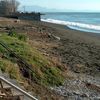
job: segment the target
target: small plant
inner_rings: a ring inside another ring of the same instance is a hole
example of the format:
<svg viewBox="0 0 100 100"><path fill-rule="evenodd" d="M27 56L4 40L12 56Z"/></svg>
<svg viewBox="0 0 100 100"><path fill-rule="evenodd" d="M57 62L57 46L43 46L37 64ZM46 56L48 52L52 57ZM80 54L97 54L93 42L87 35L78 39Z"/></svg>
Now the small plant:
<svg viewBox="0 0 100 100"><path fill-rule="evenodd" d="M8 34L8 35L13 37L17 37L17 33L13 30L10 30Z"/></svg>
<svg viewBox="0 0 100 100"><path fill-rule="evenodd" d="M26 41L27 40L27 36L23 34L19 34L18 37L18 39L22 41Z"/></svg>
<svg viewBox="0 0 100 100"><path fill-rule="evenodd" d="M14 30L10 30L8 34L8 36L9 36L17 38L22 41L26 41L27 40L27 36L24 34L19 34Z"/></svg>

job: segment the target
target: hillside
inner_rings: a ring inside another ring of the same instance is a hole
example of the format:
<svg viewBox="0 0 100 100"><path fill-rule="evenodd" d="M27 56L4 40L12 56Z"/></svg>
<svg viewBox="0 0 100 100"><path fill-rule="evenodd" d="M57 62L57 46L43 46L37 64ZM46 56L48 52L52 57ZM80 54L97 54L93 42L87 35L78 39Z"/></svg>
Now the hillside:
<svg viewBox="0 0 100 100"><path fill-rule="evenodd" d="M61 65L57 64L50 58L46 56L41 52L38 49L34 44L32 40L29 40L29 39L26 33L23 32L23 30L19 30L16 28L11 28L14 26L9 26L7 31L5 28L0 34L0 44L2 44L3 44L7 47L5 48L1 45L0 46L0 68L3 73L8 73L11 79L15 79L28 91L33 91L33 94L37 96L42 95L42 98L47 98L45 97L47 96L43 97L45 95L40 92L44 90L44 93L45 93L50 96L51 94L54 95L50 90L47 90L52 86L58 86L62 84L63 84L65 75L64 76L65 71L63 69ZM4 23L9 23L5 20L2 25L1 27L2 29L6 26L3 26ZM31 72L25 67L28 67L31 66L32 71ZM55 98L57 96L53 96L52 99L53 97ZM11 49L9 50L6 49L9 48L8 49ZM23 33L18 33L21 32ZM9 21L11 21L10 19ZM26 31L25 29L24 31ZM39 46L38 44L37 46ZM15 23L16 25L16 22Z"/></svg>

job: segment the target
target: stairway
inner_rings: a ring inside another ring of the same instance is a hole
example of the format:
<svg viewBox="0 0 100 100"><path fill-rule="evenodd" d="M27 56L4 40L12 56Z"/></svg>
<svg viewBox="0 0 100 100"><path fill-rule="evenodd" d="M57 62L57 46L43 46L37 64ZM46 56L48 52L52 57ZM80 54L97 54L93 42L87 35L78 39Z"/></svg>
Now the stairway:
<svg viewBox="0 0 100 100"><path fill-rule="evenodd" d="M21 87L19 87L16 81L8 78L10 77L6 74L2 74L4 73L0 72L0 100L39 100L37 99L33 96L21 89Z"/></svg>
<svg viewBox="0 0 100 100"><path fill-rule="evenodd" d="M24 98L22 94L18 92L15 91L17 90L15 90L10 86L0 80L0 100L25 100L22 98Z"/></svg>

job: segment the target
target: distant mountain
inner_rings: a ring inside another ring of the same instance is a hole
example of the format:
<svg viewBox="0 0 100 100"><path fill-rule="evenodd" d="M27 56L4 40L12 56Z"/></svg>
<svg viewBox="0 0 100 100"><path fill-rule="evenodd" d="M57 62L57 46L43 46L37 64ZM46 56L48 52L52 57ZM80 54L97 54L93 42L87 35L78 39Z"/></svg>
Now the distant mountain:
<svg viewBox="0 0 100 100"><path fill-rule="evenodd" d="M56 8L58 9L52 9L48 8L35 5L31 6L23 6L19 7L19 11L26 12L98 12L100 11L87 10L78 10L66 9L62 9Z"/></svg>
<svg viewBox="0 0 100 100"><path fill-rule="evenodd" d="M27 12L62 12L64 10L55 9L51 9L47 8L34 5L32 6L23 6L19 8L19 11L23 11L24 13L24 11Z"/></svg>

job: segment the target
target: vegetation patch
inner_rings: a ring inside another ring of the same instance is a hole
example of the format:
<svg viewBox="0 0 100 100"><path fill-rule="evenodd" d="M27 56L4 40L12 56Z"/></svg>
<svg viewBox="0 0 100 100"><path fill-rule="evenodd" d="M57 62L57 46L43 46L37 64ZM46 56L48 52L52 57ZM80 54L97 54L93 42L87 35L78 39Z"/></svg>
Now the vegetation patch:
<svg viewBox="0 0 100 100"><path fill-rule="evenodd" d="M27 36L24 34L18 34L16 31L12 30L10 31L9 32L8 36L15 37L22 41L26 41L27 40Z"/></svg>
<svg viewBox="0 0 100 100"><path fill-rule="evenodd" d="M21 41L18 36L17 37L15 33L12 35L14 36L3 34L0 36L0 40L6 44L9 48L17 54L24 60L29 64L32 65L32 71L33 69L34 73L32 73L34 79L36 83L44 85L55 86L55 85L57 86L62 85L63 81L64 81L64 77L62 73L63 73L61 69L56 66L54 66L52 62L49 60L36 49L37 48L31 47L31 45L26 41ZM12 58L6 50L1 46L0 47L0 52L4 54L6 57L6 58L0 61L1 65L0 63L0 69L5 72L6 72L8 68L12 70L8 70L8 72L12 78L16 78L17 74L19 74L18 71L14 65L14 64L11 63L17 63L13 61L15 59L13 58Z"/></svg>

